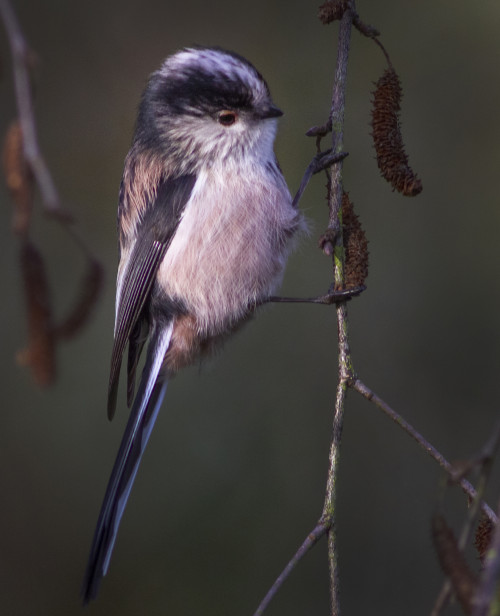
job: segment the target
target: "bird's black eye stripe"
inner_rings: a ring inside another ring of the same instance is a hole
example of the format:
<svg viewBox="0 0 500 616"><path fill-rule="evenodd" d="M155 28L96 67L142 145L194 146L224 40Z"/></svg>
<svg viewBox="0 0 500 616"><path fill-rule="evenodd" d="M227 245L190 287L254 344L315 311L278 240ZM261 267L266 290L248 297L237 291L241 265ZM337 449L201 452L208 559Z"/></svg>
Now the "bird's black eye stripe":
<svg viewBox="0 0 500 616"><path fill-rule="evenodd" d="M228 110L222 110L217 115L217 120L221 125L226 126L230 126L234 124L237 120L238 116L236 112Z"/></svg>

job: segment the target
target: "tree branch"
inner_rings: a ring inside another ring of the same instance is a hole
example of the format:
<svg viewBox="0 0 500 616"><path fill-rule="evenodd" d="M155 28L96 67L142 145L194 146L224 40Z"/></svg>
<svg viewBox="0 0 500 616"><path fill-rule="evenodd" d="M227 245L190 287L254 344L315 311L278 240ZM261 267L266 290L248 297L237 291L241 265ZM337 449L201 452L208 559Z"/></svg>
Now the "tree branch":
<svg viewBox="0 0 500 616"><path fill-rule="evenodd" d="M315 528L309 534L303 543L278 577L258 607L253 616L261 616L281 587L283 583L307 553L314 547L321 537L325 535L328 529L327 525L320 520Z"/></svg>
<svg viewBox="0 0 500 616"><path fill-rule="evenodd" d="M347 309L347 304L343 302L336 305L338 340L338 381L334 413L325 499L321 518L328 528L328 557L329 567L331 616L340 615L339 578L335 522L336 508L337 478L340 459L340 449L344 418L345 398L348 385L354 374L349 343ZM348 62L353 18L355 14L354 1L348 5L340 21L337 58L331 105L331 109L328 123L332 131L332 153L341 153L344 149L344 117ZM333 259L333 275L336 288L344 288L344 252L342 228L342 204L343 186L342 181L343 161L341 159L330 168L328 190L329 196L329 219L327 231L330 240L322 244L325 254L331 254Z"/></svg>

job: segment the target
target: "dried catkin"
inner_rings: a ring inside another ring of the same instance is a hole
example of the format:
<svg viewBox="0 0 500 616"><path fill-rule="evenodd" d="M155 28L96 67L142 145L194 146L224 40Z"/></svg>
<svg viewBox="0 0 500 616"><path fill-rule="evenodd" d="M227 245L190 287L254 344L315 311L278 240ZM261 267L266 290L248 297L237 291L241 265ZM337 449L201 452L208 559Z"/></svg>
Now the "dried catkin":
<svg viewBox="0 0 500 616"><path fill-rule="evenodd" d="M349 198L348 193L344 192L342 200L342 210L343 236L345 255L345 284L347 288L364 285L368 272L368 242L358 217L354 211L353 206Z"/></svg>
<svg viewBox="0 0 500 616"><path fill-rule="evenodd" d="M346 9L348 5L348 0L328 0L319 7L318 16L321 22L326 25L332 22L341 18Z"/></svg>
<svg viewBox="0 0 500 616"><path fill-rule="evenodd" d="M451 583L455 594L462 608L466 614L472 613L473 605L473 601L477 586L477 576L472 573L467 563L463 554L459 548L454 534L441 514L435 514L432 519L432 536L434 544L442 570L447 576Z"/></svg>
<svg viewBox="0 0 500 616"><path fill-rule="evenodd" d="M399 122L400 105L402 96L402 90L399 79L394 69L390 67L384 73L377 83L373 98L372 113L372 133L378 165L382 175L396 190L407 196L414 196L422 191L422 183L410 167L405 150Z"/></svg>
<svg viewBox="0 0 500 616"><path fill-rule="evenodd" d="M28 365L31 369L34 380L39 386L44 387L50 385L54 380L56 371L54 334L52 326L52 311L50 297L50 290L43 259L39 251L28 239L21 247L20 262L24 283L27 312L29 347L18 354L18 361L23 365Z"/></svg>
<svg viewBox="0 0 500 616"><path fill-rule="evenodd" d="M475 535L474 544L478 552L479 557L482 562L484 562L487 552L491 543L494 529L494 526L490 519L483 515L480 520Z"/></svg>

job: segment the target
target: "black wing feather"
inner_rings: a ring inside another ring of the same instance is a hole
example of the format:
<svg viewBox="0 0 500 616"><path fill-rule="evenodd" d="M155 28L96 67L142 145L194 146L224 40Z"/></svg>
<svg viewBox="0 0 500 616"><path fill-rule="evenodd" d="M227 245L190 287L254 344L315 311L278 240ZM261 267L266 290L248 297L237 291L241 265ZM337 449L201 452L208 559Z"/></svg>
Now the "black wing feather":
<svg viewBox="0 0 500 616"><path fill-rule="evenodd" d="M140 318L133 330L129 338L127 370L127 406L130 407L133 401L135 390L136 373L139 359L141 354L149 332L149 327L144 318Z"/></svg>
<svg viewBox="0 0 500 616"><path fill-rule="evenodd" d="M120 368L125 347L143 309L152 287L159 266L169 245L155 241L149 242L141 241L132 252L127 270L124 274L124 278L117 316L117 325L112 353L108 398L108 416L111 420L115 411Z"/></svg>
<svg viewBox="0 0 500 616"><path fill-rule="evenodd" d="M120 295L117 299L118 305L108 393L108 416L111 420L115 412L120 369L125 348L142 314L151 292L159 266L171 242L181 218L184 209L189 199L196 180L196 175L185 175L174 178L169 178L161 181L156 192L155 200L148 205L140 223L137 228L135 242L124 273ZM134 358L135 364L138 358Z"/></svg>

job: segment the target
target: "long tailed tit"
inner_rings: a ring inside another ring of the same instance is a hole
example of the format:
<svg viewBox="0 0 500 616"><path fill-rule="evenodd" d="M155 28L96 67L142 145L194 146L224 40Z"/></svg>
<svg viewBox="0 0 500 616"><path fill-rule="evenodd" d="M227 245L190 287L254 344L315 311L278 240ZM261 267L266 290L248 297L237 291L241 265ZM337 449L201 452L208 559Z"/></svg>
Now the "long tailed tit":
<svg viewBox="0 0 500 616"><path fill-rule="evenodd" d="M117 279L116 310L107 413L111 420L115 411L120 367L128 343L127 394L132 409L101 508L81 593L85 603L96 597L102 576L107 572L118 528L136 473L171 376L211 350L254 314L255 308L273 293L281 279L293 235L304 225L301 215L293 205L273 150L278 117L283 113L274 105L267 84L258 71L240 55L215 48L187 48L169 57L150 79L142 97L133 142L125 161L118 208L120 259ZM144 368L135 398L135 373L144 342L148 341Z"/></svg>

